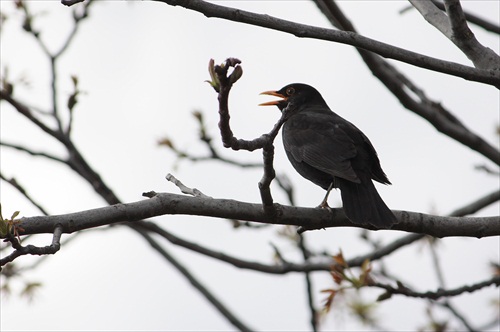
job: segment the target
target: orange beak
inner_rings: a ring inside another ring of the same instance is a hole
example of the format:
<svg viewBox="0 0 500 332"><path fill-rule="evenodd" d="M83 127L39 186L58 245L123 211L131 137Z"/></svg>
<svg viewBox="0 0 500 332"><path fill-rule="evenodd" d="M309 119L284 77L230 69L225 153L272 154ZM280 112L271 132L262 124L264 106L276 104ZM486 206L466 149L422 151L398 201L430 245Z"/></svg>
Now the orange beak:
<svg viewBox="0 0 500 332"><path fill-rule="evenodd" d="M280 102L288 100L287 99L287 97L281 94L276 91L266 91L259 94L262 95L269 95L278 97L283 98L279 100L271 101L259 104L259 106L269 106L278 105Z"/></svg>

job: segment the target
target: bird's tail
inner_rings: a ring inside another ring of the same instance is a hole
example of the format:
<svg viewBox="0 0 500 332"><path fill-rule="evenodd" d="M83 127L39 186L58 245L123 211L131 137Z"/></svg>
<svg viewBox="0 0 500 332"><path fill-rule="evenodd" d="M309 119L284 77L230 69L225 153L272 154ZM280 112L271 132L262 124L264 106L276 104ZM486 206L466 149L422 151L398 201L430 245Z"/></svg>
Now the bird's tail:
<svg viewBox="0 0 500 332"><path fill-rule="evenodd" d="M390 228L393 224L397 223L397 219L381 198L370 178L360 184L354 183L343 179L339 179L339 188L341 191L341 195L343 204L343 208L346 215L353 223L362 224L370 224L379 229Z"/></svg>

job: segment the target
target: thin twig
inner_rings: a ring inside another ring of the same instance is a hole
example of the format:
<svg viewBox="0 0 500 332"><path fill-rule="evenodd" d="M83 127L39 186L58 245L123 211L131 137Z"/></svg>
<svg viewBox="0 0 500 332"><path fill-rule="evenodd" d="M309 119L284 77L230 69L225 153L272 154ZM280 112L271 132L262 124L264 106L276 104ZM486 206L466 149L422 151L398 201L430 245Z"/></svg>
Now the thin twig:
<svg viewBox="0 0 500 332"><path fill-rule="evenodd" d="M22 246L14 235L8 235L7 240L11 242L14 249L16 249L12 253L5 257L0 260L0 267L12 261L18 257L24 255L44 255L55 254L60 248L60 240L63 233L63 227L57 224L53 231L53 237L51 245L40 247L32 245Z"/></svg>
<svg viewBox="0 0 500 332"><path fill-rule="evenodd" d="M0 146L2 146L10 148L30 154L31 156L42 157L46 158L50 160L58 162L63 164L67 164L67 161L61 158L60 158L48 153L39 151L35 151L29 148L19 145L2 141L1 143L0 141Z"/></svg>
<svg viewBox="0 0 500 332"><path fill-rule="evenodd" d="M318 331L318 314L314 304L314 291L312 283L311 272L305 272L304 275L306 283L307 300L310 313L310 319L311 327L314 332ZM298 245L305 263L308 261L311 255L306 245L305 234L300 234L299 237Z"/></svg>
<svg viewBox="0 0 500 332"><path fill-rule="evenodd" d="M190 188L186 186L179 180L176 177L169 173L169 174L166 175L166 179L170 182L174 183L181 191L181 192L186 194L191 195L194 197L208 198L212 198L211 197L204 194L199 190L195 188Z"/></svg>
<svg viewBox="0 0 500 332"><path fill-rule="evenodd" d="M15 178L7 179L0 171L0 178L11 185L16 189L31 203L43 214L45 215L49 215L47 211L38 203L29 195L25 188L20 184L18 182Z"/></svg>
<svg viewBox="0 0 500 332"><path fill-rule="evenodd" d="M494 276L489 279L470 285L466 285L453 289L446 290L444 289L439 289L433 292L430 291L426 292L417 292L405 287L398 287L396 288L389 285L384 284L376 282L369 284L368 286L381 288L386 290L389 294L397 294L404 295L408 297L421 298L436 300L443 297L448 297L460 295L464 293L471 293L489 286L493 285L500 286L500 276Z"/></svg>

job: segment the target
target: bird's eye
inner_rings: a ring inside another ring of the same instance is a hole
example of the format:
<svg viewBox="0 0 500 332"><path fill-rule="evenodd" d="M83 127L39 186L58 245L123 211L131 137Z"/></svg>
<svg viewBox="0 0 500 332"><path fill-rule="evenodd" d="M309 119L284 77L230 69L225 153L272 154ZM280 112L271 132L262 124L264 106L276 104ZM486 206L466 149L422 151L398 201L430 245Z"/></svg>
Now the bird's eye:
<svg viewBox="0 0 500 332"><path fill-rule="evenodd" d="M295 89L292 87L290 87L286 89L286 94L289 96L293 95L295 93Z"/></svg>

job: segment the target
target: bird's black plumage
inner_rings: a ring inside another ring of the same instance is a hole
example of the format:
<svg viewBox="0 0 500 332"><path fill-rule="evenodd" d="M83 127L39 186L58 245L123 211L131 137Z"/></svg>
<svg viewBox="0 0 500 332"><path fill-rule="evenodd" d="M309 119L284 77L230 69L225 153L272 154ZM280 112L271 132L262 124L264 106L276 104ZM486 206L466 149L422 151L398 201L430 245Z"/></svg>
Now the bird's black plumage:
<svg viewBox="0 0 500 332"><path fill-rule="evenodd" d="M269 91L262 93L280 97L284 99L261 104L262 105L276 105L285 115L286 120L282 130L284 148L292 165L300 175L326 190L332 187L340 189L345 213L352 222L359 224L370 224L378 228L388 228L398 221L380 197L373 183L372 179L384 184L391 184L381 167L378 156L373 146L367 137L356 127L351 123L330 110L320 93L312 87L305 84L296 83L288 85L277 91Z"/></svg>

